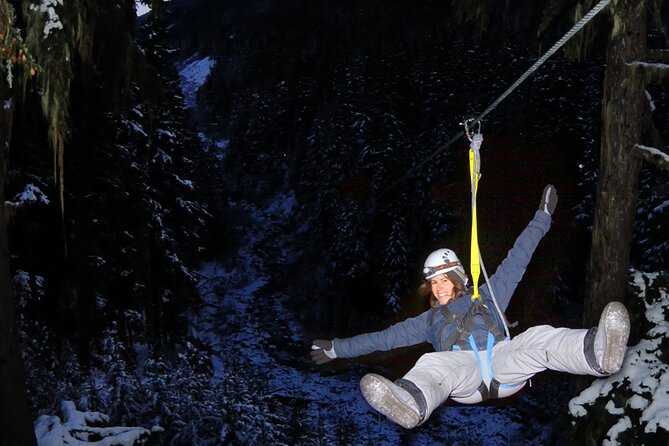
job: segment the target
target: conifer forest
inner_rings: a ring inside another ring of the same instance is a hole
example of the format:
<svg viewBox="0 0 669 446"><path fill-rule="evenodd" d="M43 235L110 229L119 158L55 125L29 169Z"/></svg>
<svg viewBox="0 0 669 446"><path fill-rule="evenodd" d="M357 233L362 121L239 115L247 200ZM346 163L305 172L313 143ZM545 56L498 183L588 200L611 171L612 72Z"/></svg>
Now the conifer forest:
<svg viewBox="0 0 669 446"><path fill-rule="evenodd" d="M0 0L0 446L275 445L669 445L669 123L669 1L649 0ZM547 371L538 374L516 395L469 405L448 400L413 430L398 426L367 403L358 383L368 372L399 380L433 347L427 343L315 364L310 355L313 340L335 340L375 332L429 310L429 299L420 290L426 256L440 247L456 251L466 272L472 271L472 195L465 121L486 112L473 126L483 137L476 207L478 245L487 273L493 274L537 209L545 185L553 184L559 198L549 231L538 246L505 312L512 338L535 326L593 328L608 302L621 301L629 312L631 330L621 371L602 377ZM553 55L528 70L580 21L584 24Z"/></svg>

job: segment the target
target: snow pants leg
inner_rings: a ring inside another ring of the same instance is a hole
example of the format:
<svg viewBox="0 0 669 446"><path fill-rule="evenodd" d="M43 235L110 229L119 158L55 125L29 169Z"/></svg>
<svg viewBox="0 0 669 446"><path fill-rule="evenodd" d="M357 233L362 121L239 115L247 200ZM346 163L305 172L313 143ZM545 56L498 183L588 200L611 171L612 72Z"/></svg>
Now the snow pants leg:
<svg viewBox="0 0 669 446"><path fill-rule="evenodd" d="M471 351L449 351L423 354L415 366L401 379L396 383L405 388L415 385L422 395L425 401L418 401L420 397L416 398L419 405L426 405L420 409L424 421L428 419L433 411L446 401L450 396L459 397L466 397L476 392L482 381L482 377L475 354Z"/></svg>
<svg viewBox="0 0 669 446"><path fill-rule="evenodd" d="M506 386L517 386L518 391L524 383L538 373L547 369L581 375L606 376L596 372L589 364L586 358L585 348L587 329L556 328L545 325L530 328L510 341L503 341L495 345L492 354L492 370L495 380ZM474 351L449 351L424 354L416 364L397 384L412 393L421 409L422 421L426 420L432 412L450 397L468 403L475 403L481 401L478 391L483 379L490 380L489 376L483 377ZM479 353L487 369L486 351L479 351Z"/></svg>
<svg viewBox="0 0 669 446"><path fill-rule="evenodd" d="M587 329L556 328L545 325L530 328L510 341L502 341L493 348L492 361L492 368L495 379L503 384L516 385L526 381L536 374L547 369L581 375L606 376L595 372L586 359L585 348Z"/></svg>

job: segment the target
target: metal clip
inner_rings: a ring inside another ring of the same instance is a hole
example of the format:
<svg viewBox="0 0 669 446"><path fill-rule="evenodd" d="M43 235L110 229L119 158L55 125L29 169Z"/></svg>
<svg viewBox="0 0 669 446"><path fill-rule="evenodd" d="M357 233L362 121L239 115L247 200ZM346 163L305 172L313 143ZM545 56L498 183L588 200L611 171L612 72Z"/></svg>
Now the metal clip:
<svg viewBox="0 0 669 446"><path fill-rule="evenodd" d="M467 137L470 142L472 141L474 135L482 133L481 132L481 122L479 119L478 121L474 118L469 118L460 124L465 127L465 132ZM473 123L476 127L475 133L471 133L471 130L473 130L473 126L471 129L470 127Z"/></svg>

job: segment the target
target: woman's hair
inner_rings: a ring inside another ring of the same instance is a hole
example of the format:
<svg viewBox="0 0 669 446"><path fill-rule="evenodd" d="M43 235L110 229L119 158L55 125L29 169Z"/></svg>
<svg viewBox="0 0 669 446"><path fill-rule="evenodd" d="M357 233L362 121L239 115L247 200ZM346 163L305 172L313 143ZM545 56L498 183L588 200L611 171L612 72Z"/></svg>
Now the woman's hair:
<svg viewBox="0 0 669 446"><path fill-rule="evenodd" d="M435 308L437 304L438 300L432 292L430 279L425 281L419 286L418 291L419 295L425 298L429 297L430 308ZM454 274L449 271L449 272L444 273L447 277L454 285L454 296L452 301L459 299L465 292L464 285L461 281L458 276Z"/></svg>

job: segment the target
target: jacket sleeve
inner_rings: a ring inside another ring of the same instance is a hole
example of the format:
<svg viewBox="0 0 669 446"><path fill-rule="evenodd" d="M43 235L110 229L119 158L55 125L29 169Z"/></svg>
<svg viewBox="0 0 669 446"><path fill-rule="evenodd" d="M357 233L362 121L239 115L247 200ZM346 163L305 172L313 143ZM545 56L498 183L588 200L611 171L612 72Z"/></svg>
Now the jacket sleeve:
<svg viewBox="0 0 669 446"><path fill-rule="evenodd" d="M522 278L533 254L541 238L548 232L551 222L551 216L545 212L539 210L535 214L533 219L516 240L513 247L508 253L505 259L490 278L489 283L485 284L481 287L481 293L490 294L489 288L492 286L495 297L502 311L506 310L514 291Z"/></svg>
<svg viewBox="0 0 669 446"><path fill-rule="evenodd" d="M419 344L427 341L429 311L427 311L416 317L407 319L380 331L363 334L348 338L335 338L333 341L334 345L334 349L338 358L347 358L360 356L377 351L386 351L401 347Z"/></svg>

